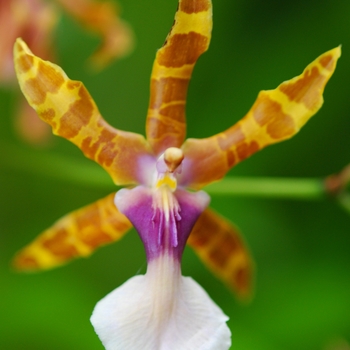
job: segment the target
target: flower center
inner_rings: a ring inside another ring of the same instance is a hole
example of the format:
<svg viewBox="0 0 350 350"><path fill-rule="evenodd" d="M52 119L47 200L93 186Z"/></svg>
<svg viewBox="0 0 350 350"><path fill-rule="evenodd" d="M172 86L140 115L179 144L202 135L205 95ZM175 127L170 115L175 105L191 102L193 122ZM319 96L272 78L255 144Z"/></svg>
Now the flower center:
<svg viewBox="0 0 350 350"><path fill-rule="evenodd" d="M153 166L154 171L151 186L140 185L131 189L122 189L117 192L115 199L115 203L117 207L131 222L138 232L145 246L148 262L162 255L171 255L179 261L181 260L182 253L189 235L197 219L209 203L209 196L204 192L200 191L195 193L186 191L185 189L177 187L177 178L181 171L182 163L184 159L183 152L177 148L169 148L158 158Z"/></svg>
<svg viewBox="0 0 350 350"><path fill-rule="evenodd" d="M177 182L176 175L181 173L182 162L184 158L182 150L178 148L172 147L166 150L158 159L156 165L156 170L154 186L153 187L154 191L152 205L153 211L152 222L154 226L158 228L157 239L159 245L165 244L166 248L177 247L178 243L178 228L177 224L181 219L180 213L181 209L179 204L174 194L177 187Z"/></svg>
<svg viewBox="0 0 350 350"><path fill-rule="evenodd" d="M166 150L158 159L156 163L156 171L155 182L154 187L157 189L165 185L173 192L175 191L177 186L177 182L176 175L181 173L182 167L182 162L184 158L183 152L180 148L171 147Z"/></svg>

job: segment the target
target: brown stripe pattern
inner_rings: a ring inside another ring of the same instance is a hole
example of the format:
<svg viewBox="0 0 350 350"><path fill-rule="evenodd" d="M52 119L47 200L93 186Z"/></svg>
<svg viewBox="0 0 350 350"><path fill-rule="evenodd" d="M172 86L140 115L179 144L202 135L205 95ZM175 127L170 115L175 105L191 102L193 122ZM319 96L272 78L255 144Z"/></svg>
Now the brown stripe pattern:
<svg viewBox="0 0 350 350"><path fill-rule="evenodd" d="M59 220L51 227L38 236L34 241L20 251L16 256L14 260L14 264L15 268L23 271L37 271L45 269L49 269L63 264L75 258L88 256L99 247L112 242L119 240L132 226L128 219L118 211L114 203L114 198L115 194L111 194L106 197L76 211L70 213Z"/></svg>
<svg viewBox="0 0 350 350"><path fill-rule="evenodd" d="M214 181L222 178L232 167L253 154L267 146L290 138L297 133L300 129L319 109L323 103L323 92L326 84L334 72L337 60L341 56L339 47L325 53L309 64L301 75L283 83L274 90L262 91L246 116L226 131L205 139L187 139L182 148L184 152L185 159L193 170L191 175L185 181L188 186L198 189Z"/></svg>
<svg viewBox="0 0 350 350"><path fill-rule="evenodd" d="M180 147L184 140L186 132L186 125L185 110L188 86L192 73L195 64L200 55L207 50L211 38L212 22L212 6L210 0L180 0L178 10L175 16L175 22L162 48L158 50L154 63L151 76L150 97L149 107L146 124L146 131L147 139L151 145L157 156L170 147Z"/></svg>
<svg viewBox="0 0 350 350"><path fill-rule="evenodd" d="M233 290L240 299L246 300L250 298L253 288L254 263L248 250L237 228L228 223L227 221L212 210L206 209L202 214L196 223L192 231L188 240L188 245L193 249L205 265L221 280Z"/></svg>
<svg viewBox="0 0 350 350"><path fill-rule="evenodd" d="M68 78L61 68L54 64L34 56L22 40L18 39L15 45L15 65L21 89L31 106L35 109L42 120L51 125L54 134L64 137L79 147L88 158L92 159L102 166L111 176L116 184L121 185L142 182L142 171L139 167L138 159L142 157L153 157L152 151L148 143L142 135L123 131L111 127L102 117L95 103L84 85L78 81L73 81Z"/></svg>

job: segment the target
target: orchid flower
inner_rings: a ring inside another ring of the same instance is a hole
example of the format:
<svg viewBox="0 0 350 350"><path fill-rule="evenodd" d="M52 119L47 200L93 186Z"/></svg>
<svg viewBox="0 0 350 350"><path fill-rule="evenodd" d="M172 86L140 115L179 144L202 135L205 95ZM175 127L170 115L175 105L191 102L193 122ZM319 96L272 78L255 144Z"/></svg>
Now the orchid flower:
<svg viewBox="0 0 350 350"><path fill-rule="evenodd" d="M184 139L186 130L185 109L188 86L195 63L201 54L207 50L211 38L212 20L212 5L210 0L180 0L172 28L162 48L157 51L151 76L150 100L146 124L146 136L114 129L101 116L94 101L81 82L70 80L60 67L34 56L22 40L18 39L15 45L15 64L20 86L29 103L44 121L51 125L54 133L68 139L80 148L87 157L97 162L109 173L116 184L129 186L62 218L21 251L15 258L15 267L24 270L36 270L52 268L78 256L88 256L99 246L119 240L133 225L143 242L148 264L146 274L133 277L97 303L91 319L95 329L106 349L228 349L230 345L230 332L226 324L227 317L200 286L190 278L181 276L181 259L186 243L191 246L205 264L242 299L250 296L252 287L253 263L248 250L237 229L208 207L210 197L200 188L222 178L233 166L266 146L292 137L322 105L324 87L334 71L340 54L340 47L328 51L309 64L301 75L283 83L274 90L262 91L246 116L226 131L205 139Z"/></svg>
<svg viewBox="0 0 350 350"><path fill-rule="evenodd" d="M54 37L53 32L58 22L59 12L55 3L59 4L64 10L89 30L98 34L102 39L102 43L99 49L89 58L93 66L99 69L103 68L114 59L125 55L131 50L133 39L131 30L128 25L121 20L112 2L98 2L90 0L69 1L61 0L54 0L50 3L43 0L0 0L0 32L7 34L0 37L0 85L9 87L15 84L15 74L13 64L13 45L17 37L22 37L36 54L40 57L52 60L55 55L53 51ZM15 126L19 134L27 141L34 144L44 143L48 138L49 127L38 118L34 110L28 106L26 101L22 100L18 109L18 115Z"/></svg>

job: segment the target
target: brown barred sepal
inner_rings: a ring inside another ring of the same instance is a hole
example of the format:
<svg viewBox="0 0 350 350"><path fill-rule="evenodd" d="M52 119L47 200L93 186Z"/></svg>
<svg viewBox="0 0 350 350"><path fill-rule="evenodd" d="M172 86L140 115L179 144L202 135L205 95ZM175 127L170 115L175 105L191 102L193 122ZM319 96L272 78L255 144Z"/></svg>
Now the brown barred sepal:
<svg viewBox="0 0 350 350"><path fill-rule="evenodd" d="M48 269L61 265L75 258L88 256L92 253L99 247L119 240L132 226L128 219L118 211L114 203L114 199L115 193L110 195L89 205L71 213L58 220L54 225L42 233L31 243L20 251L15 257L13 264L16 269L23 271L36 271Z"/></svg>
<svg viewBox="0 0 350 350"><path fill-rule="evenodd" d="M206 266L236 294L239 299L246 300L251 298L253 291L254 264L249 251L237 228L235 227L222 217L210 209L206 209L201 215L195 225L191 233L187 243L195 252Z"/></svg>
<svg viewBox="0 0 350 350"><path fill-rule="evenodd" d="M36 111L42 120L51 125L54 133L67 139L79 147L87 157L94 160L104 168L111 176L116 184L120 185L134 183L143 182L140 164L146 158L152 158L152 152L148 143L142 135L123 131L111 127L102 117L95 103L86 88L80 81L71 81L60 67L33 55L23 40L17 39L14 49L14 57L16 72L21 89L30 104Z"/></svg>
<svg viewBox="0 0 350 350"><path fill-rule="evenodd" d="M207 50L210 42L212 26L212 5L210 0L180 0L178 10L175 16L175 22L162 48L158 50L154 63L151 78L151 84L150 101L146 124L146 130L147 138L156 154L161 154L167 147L180 147L184 140L186 132L185 108L186 102L188 85L190 80L195 63L201 54Z"/></svg>
<svg viewBox="0 0 350 350"><path fill-rule="evenodd" d="M189 139L184 143L183 148L185 159L189 166L193 165L191 174L186 174L187 178L182 180L184 184L197 189L216 180L220 179L234 166L251 155L267 146L290 138L296 134L300 129L319 109L323 103L323 92L326 84L332 75L336 67L336 63L341 54L340 46L323 54L305 68L302 74L290 80L283 83L273 90L261 91L252 107L245 117L230 128L223 132L205 139Z"/></svg>

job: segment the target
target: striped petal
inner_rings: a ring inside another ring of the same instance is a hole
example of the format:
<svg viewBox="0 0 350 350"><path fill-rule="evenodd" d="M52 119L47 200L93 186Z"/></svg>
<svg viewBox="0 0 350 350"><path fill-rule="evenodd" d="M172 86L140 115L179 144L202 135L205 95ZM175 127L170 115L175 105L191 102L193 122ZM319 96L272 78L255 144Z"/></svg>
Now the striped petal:
<svg viewBox="0 0 350 350"><path fill-rule="evenodd" d="M100 246L119 240L132 226L128 219L118 211L114 204L114 198L115 194L112 194L92 204L71 213L58 220L52 227L45 231L32 242L17 254L14 260L14 265L16 269L26 271L34 271L52 268L63 264L77 257L85 257L89 255Z"/></svg>
<svg viewBox="0 0 350 350"><path fill-rule="evenodd" d="M199 285L189 277L182 277L178 261L171 256L163 255L149 263L146 275L133 277L121 286L109 294L96 305L91 318L92 323L106 350L123 350L127 349L138 350L192 350L196 349L207 350L229 350L231 343L230 339L231 333L226 324L228 318Z"/></svg>
<svg viewBox="0 0 350 350"><path fill-rule="evenodd" d="M212 5L210 0L180 0L178 10L175 16L175 22L163 46L157 53L154 63L151 78L151 86L149 107L146 124L146 130L147 138L153 148L154 152L158 155L169 147L180 147L184 140L186 132L185 107L188 86L195 63L201 54L207 50L211 38L212 22Z"/></svg>
<svg viewBox="0 0 350 350"><path fill-rule="evenodd" d="M184 152L183 173L180 183L197 189L216 180L221 179L232 167L261 149L267 146L290 138L297 133L300 129L319 109L323 103L323 92L326 84L334 72L337 61L341 53L339 47L325 53L309 64L301 75L283 83L274 90L261 91L256 101L246 116L228 130L206 139L187 139L182 148Z"/></svg>
<svg viewBox="0 0 350 350"><path fill-rule="evenodd" d="M34 56L22 40L17 39L14 50L16 72L23 93L30 104L44 121L51 125L54 133L69 140L80 148L87 157L94 160L104 168L111 176L116 184L142 183L147 182L143 175L145 171L145 163L153 161L152 151L144 137L138 134L117 130L110 126L101 116L95 103L83 84L69 79L60 67Z"/></svg>
<svg viewBox="0 0 350 350"><path fill-rule="evenodd" d="M128 24L121 20L115 3L111 1L101 1L103 2L88 0L56 0L64 9L68 13L85 27L102 37L102 43L98 49L91 58L91 62L96 68L101 69L108 65L113 60L121 57L129 53L133 47L133 34Z"/></svg>
<svg viewBox="0 0 350 350"><path fill-rule="evenodd" d="M254 265L250 254L237 228L233 226L220 216L210 209L206 209L199 218L192 231L187 242L207 267L221 280L231 289L233 290L240 299L245 300L249 299L252 294L253 285Z"/></svg>

